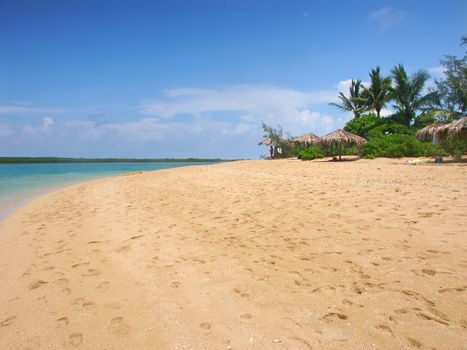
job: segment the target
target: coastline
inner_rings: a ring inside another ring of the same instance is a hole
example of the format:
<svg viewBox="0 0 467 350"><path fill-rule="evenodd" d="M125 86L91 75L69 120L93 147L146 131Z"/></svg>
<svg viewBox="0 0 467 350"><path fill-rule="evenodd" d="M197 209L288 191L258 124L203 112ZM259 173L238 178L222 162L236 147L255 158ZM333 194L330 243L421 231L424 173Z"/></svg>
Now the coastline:
<svg viewBox="0 0 467 350"><path fill-rule="evenodd" d="M365 160L343 163L284 161L245 161L153 171L129 176L111 176L68 186L35 199L0 222L0 274L5 282L0 287L0 348L94 348L137 349L186 347L191 349L248 348L306 349L311 348L407 348L423 346L461 348L467 325L465 255L466 190L464 166L408 166L392 160Z"/></svg>
<svg viewBox="0 0 467 350"><path fill-rule="evenodd" d="M47 184L37 184L33 187L31 192L27 193L23 191L15 195L10 200L2 201L0 196L0 222L20 208L24 206L35 199L53 192L55 192L77 184L93 181L108 177L119 176L139 171L157 171L165 169L165 167L154 169L147 169L139 167L138 169L132 169L117 171L112 171L102 172L102 170L95 174L79 173L74 174L68 178L58 180L58 181ZM72 166L83 164L81 163L16 163L11 165L33 165L37 164L41 165L50 165L55 166L64 164L66 165L71 164ZM173 162L169 162L170 165L177 164L175 167L184 166L194 166L203 165L207 164L200 161L195 163L183 162L179 163ZM135 163L127 162L113 162L109 164L128 164L133 165ZM136 164L143 164L144 167L148 164L154 164L149 162L142 162ZM96 164L101 167L104 163L83 163L86 164ZM163 162L156 162L156 164L168 164Z"/></svg>

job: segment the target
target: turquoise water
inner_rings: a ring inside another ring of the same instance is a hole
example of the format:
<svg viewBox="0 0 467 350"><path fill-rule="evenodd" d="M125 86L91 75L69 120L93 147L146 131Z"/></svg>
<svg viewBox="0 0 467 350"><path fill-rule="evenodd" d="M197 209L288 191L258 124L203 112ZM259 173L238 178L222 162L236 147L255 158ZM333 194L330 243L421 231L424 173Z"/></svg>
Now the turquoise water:
<svg viewBox="0 0 467 350"><path fill-rule="evenodd" d="M209 164L211 163L172 162L168 163L160 162L152 163L90 163L44 164L0 164L0 218L4 217L15 208L21 205L31 199L39 195L64 186L96 178L140 171L147 171L165 169L193 165Z"/></svg>

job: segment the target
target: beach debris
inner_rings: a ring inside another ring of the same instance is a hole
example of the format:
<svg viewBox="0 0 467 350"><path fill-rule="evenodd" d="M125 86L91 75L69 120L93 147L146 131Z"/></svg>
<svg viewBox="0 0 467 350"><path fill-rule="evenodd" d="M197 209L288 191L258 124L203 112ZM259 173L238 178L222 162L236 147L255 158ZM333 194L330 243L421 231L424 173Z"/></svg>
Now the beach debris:
<svg viewBox="0 0 467 350"><path fill-rule="evenodd" d="M414 160L406 160L405 163L407 165L414 165L421 164L422 162L422 160L416 159Z"/></svg>
<svg viewBox="0 0 467 350"><path fill-rule="evenodd" d="M121 174L124 176L131 176L141 174L144 172L142 171L137 171L135 172L134 172L126 174Z"/></svg>

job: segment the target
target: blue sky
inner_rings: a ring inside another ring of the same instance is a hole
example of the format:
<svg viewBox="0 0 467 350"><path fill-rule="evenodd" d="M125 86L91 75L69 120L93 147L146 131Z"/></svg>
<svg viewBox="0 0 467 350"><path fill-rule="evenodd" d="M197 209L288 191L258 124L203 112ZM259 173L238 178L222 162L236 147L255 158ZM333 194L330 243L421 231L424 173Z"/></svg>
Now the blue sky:
<svg viewBox="0 0 467 350"><path fill-rule="evenodd" d="M261 138L261 120L273 125L280 125L294 136L308 132L323 134L343 126L351 116L327 105L335 100L339 90L345 91L351 78L367 80L369 70L378 65L386 75L394 65L402 63L409 72L426 68L435 79L442 74L439 61L446 54L461 56L465 49L459 45L461 36L467 33L467 2L460 0L438 1L430 0L292 1L272 0L152 1L56 0L0 0L0 156L145 157L190 157L257 158L267 150L256 145Z"/></svg>

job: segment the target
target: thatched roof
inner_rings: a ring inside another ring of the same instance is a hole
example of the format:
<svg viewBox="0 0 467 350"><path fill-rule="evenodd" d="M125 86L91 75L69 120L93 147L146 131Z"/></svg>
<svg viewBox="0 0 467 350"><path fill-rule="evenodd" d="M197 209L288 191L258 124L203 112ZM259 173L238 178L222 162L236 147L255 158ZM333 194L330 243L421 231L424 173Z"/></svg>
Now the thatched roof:
<svg viewBox="0 0 467 350"><path fill-rule="evenodd" d="M448 124L442 123L435 123L425 127L422 129L416 132L416 137L423 141L431 141L435 137L440 138L444 137L448 135L459 136L467 136L467 115L458 120Z"/></svg>
<svg viewBox="0 0 467 350"><path fill-rule="evenodd" d="M448 124L442 123L437 122L429 125L417 131L415 135L419 139L423 141L431 141L435 136L440 137L444 132L445 131Z"/></svg>
<svg viewBox="0 0 467 350"><path fill-rule="evenodd" d="M269 146L273 144L271 140L268 138L266 138L262 140L257 144L260 145L264 145Z"/></svg>
<svg viewBox="0 0 467 350"><path fill-rule="evenodd" d="M348 147L353 146L361 147L368 141L364 138L359 136L343 130L339 129L322 137L316 143L321 146L328 147L334 144L341 145Z"/></svg>
<svg viewBox="0 0 467 350"><path fill-rule="evenodd" d="M297 143L302 144L307 146L315 144L319 139L319 137L311 132L304 135L293 138L292 139L291 141Z"/></svg>
<svg viewBox="0 0 467 350"><path fill-rule="evenodd" d="M464 116L458 120L451 123L446 126L446 132L451 135L454 135L459 136L467 131L467 116Z"/></svg>

